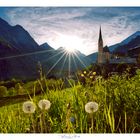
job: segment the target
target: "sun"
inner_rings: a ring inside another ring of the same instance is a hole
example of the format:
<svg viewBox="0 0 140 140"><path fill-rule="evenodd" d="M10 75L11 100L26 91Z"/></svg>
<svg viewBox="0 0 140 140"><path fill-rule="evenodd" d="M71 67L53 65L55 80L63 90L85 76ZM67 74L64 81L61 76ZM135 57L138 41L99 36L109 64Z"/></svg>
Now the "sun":
<svg viewBox="0 0 140 140"><path fill-rule="evenodd" d="M67 35L59 34L59 36L57 38L56 42L57 46L63 46L65 48L66 52L71 53L75 53L76 51L77 50L81 52L84 52L85 45L84 45L83 41L80 37L73 35Z"/></svg>
<svg viewBox="0 0 140 140"><path fill-rule="evenodd" d="M74 53L76 51L75 48L71 47L65 47L66 52L69 53Z"/></svg>

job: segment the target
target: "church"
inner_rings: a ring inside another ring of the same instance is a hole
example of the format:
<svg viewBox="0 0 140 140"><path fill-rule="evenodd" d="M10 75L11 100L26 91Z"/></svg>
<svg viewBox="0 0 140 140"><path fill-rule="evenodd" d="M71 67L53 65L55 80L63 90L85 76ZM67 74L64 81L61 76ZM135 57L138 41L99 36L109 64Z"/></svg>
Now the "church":
<svg viewBox="0 0 140 140"><path fill-rule="evenodd" d="M122 57L117 54L116 56L116 54L112 54L110 51L108 46L104 46L103 41L101 27L100 28L99 32L98 47L98 52L97 63L100 64L104 64L108 63L113 64L125 63L130 64L135 64L137 63L136 58L133 58L129 56L126 56ZM131 52L132 54L132 51ZM128 53L129 55L129 52Z"/></svg>
<svg viewBox="0 0 140 140"><path fill-rule="evenodd" d="M111 55L109 50L108 46L105 46L104 48L102 36L101 26L100 29L99 33L98 46L98 56L97 60L98 64L109 63Z"/></svg>

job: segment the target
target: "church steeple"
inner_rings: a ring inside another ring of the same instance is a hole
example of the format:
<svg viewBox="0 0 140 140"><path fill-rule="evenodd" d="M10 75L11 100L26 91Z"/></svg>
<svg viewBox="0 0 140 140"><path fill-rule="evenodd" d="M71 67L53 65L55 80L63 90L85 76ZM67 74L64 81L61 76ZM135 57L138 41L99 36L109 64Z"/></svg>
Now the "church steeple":
<svg viewBox="0 0 140 140"><path fill-rule="evenodd" d="M103 48L103 41L102 36L101 25L100 27L99 34L98 47Z"/></svg>
<svg viewBox="0 0 140 140"><path fill-rule="evenodd" d="M99 36L99 40L102 40L102 36L101 25L100 27Z"/></svg>
<svg viewBox="0 0 140 140"><path fill-rule="evenodd" d="M103 47L103 43L102 34L101 26L100 25L99 33L98 46L98 64L102 64L108 62L109 62L110 58L110 55L109 50L107 46L105 47Z"/></svg>
<svg viewBox="0 0 140 140"><path fill-rule="evenodd" d="M102 36L101 25L100 27L99 33L98 46L98 63L103 63L103 41Z"/></svg>

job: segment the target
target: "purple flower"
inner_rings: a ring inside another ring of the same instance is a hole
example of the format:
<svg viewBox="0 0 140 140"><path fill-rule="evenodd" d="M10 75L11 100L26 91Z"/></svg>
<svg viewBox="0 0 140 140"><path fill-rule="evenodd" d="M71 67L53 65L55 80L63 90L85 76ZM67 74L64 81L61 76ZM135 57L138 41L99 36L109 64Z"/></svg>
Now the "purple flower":
<svg viewBox="0 0 140 140"><path fill-rule="evenodd" d="M75 123L75 118L74 117L70 117L70 121L71 123Z"/></svg>

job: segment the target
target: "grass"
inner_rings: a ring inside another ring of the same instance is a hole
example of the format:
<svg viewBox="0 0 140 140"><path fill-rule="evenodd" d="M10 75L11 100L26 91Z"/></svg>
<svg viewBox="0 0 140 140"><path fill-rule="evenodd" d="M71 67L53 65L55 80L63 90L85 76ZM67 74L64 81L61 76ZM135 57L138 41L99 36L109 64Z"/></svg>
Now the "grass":
<svg viewBox="0 0 140 140"><path fill-rule="evenodd" d="M130 78L127 74L120 75L114 75L107 79L100 78L92 80L87 79L86 83L83 84L79 82L76 85L73 80L69 81L69 88L63 88L63 81L50 81L46 80L43 84L40 81L37 85L37 81L23 85L24 89L29 92L29 100L32 100L36 105L36 109L35 113L29 115L24 113L22 109L22 102L16 104L4 106L0 108L0 132L3 133L66 133L140 133L140 121L139 117L140 113L140 95L140 85L139 87L140 79L140 71L138 70L136 75ZM38 106L38 102L42 99L46 99L51 102L51 106L49 110L45 111L44 116L43 123L45 123L45 126L42 125L41 116L42 112ZM91 101L97 102L99 105L98 111L93 113L92 115L87 113L85 110L85 104ZM41 90L41 94L37 96L35 95L37 88L40 84ZM34 92L34 96L30 96L30 91ZM74 118L72 122L70 118ZM31 90L30 85L33 85Z"/></svg>

